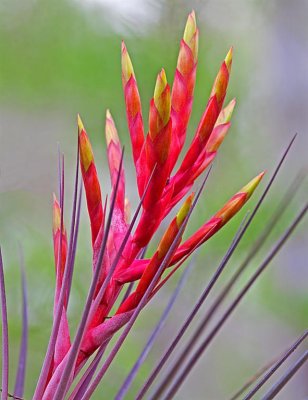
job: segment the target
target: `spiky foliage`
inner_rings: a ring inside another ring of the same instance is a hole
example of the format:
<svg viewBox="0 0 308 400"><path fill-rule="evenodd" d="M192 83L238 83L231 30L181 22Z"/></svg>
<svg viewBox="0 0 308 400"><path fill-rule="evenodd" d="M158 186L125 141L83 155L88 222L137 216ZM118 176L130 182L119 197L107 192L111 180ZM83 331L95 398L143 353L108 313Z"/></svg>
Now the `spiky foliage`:
<svg viewBox="0 0 308 400"><path fill-rule="evenodd" d="M78 114L78 150L74 197L69 240L64 225L64 163L60 164L60 202L54 194L53 207L53 234L56 280L52 330L46 354L33 398L37 400L65 399L70 391L70 399L89 399L96 389L118 352L141 311L192 253L221 229L247 202L264 176L264 172L260 173L234 195L190 237L183 241L183 235L189 219L206 183L207 174L196 195L189 192L197 179L211 164L230 127L230 121L235 105L235 100L224 106L232 62L232 48L227 54L216 76L209 99L194 136L177 170L174 169L184 145L193 100L198 54L198 31L194 11L188 18L180 48L173 85L169 86L164 68L158 74L149 113L149 132L145 135L139 92L135 73L126 46L122 42L122 78L127 117L140 201L131 221L128 213L129 201L126 196L123 154L119 136L111 113L107 109L105 130L108 162L112 189L109 206L104 204L92 147L81 118ZM266 258L195 352L193 348L204 329L256 251L256 248L224 288L180 354L172 368L155 392L153 398L173 398L192 368L244 296L301 220L308 209L306 205L302 211ZM91 228L93 256L92 279L78 328L72 341L67 317L74 261L76 252L81 201L81 189L78 198L79 168L81 173ZM168 349L139 392L137 399L143 398L200 309L261 205L289 149L288 148L252 214L243 224L214 275ZM0 252L0 287L1 291L3 356L2 399L8 398L8 336L3 269ZM115 398L123 399L141 364L153 343L176 298L179 287L171 299L166 310L133 368ZM174 215L153 253L144 259L145 250L169 213ZM110 341L123 326L123 331L101 367L99 363ZM19 371L15 387L15 396L23 396L24 371ZM26 359L25 333L21 347L21 361ZM123 300L119 302L119 294L130 283ZM188 363L177 377L178 370L191 354ZM83 376L78 375L87 363ZM26 308L23 313L26 328ZM277 392L280 386L271 392Z"/></svg>

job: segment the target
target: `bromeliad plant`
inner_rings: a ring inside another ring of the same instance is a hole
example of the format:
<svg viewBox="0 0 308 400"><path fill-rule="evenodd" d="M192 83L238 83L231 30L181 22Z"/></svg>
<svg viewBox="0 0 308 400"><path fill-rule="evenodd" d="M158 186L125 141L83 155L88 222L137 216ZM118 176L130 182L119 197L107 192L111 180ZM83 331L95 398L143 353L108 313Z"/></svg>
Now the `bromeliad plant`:
<svg viewBox="0 0 308 400"><path fill-rule="evenodd" d="M206 107L191 143L181 162L178 161L186 139L186 133L192 107L196 75L198 48L198 31L193 11L188 18L181 44L172 89L168 84L164 69L158 74L153 97L150 104L148 133L145 132L137 82L132 63L124 43L122 43L122 77L127 117L140 201L134 216L130 221L130 203L126 196L123 151L111 113L107 109L105 131L107 147L107 156L112 187L109 206L102 194L91 144L82 120L78 115L78 149L74 201L69 238L63 222L64 200L64 164L60 165L60 180L59 201L54 194L53 207L53 236L56 277L52 330L48 347L33 399L64 399L69 395L69 399L89 399L95 390L117 353L140 312L191 254L224 226L246 203L262 179L264 172L260 173L241 189L189 238L183 241L182 237L190 215L200 195L207 176L196 196L190 192L196 180L212 163L230 127L230 121L235 105L235 100L224 106L232 62L232 47L228 52L218 72ZM67 316L77 242L81 200L81 187L78 195L79 163L90 221L93 253L93 270L92 279L83 313L73 341ZM136 398L143 398L158 373L183 335L221 273L228 259L247 228L263 199L262 197L253 214L240 230L221 265L169 349ZM8 398L8 353L4 283L2 278L3 361L2 398ZM155 338L158 331L154 331L144 351L116 396L117 400L123 398ZM144 257L148 245L153 246L152 239L169 213L175 215L161 238L158 247L148 258ZM170 385L170 391L166 398L172 398L182 381L174 380L176 367L169 374L153 398L159 398ZM96 375L99 364L111 339L124 326L123 332ZM15 399L23 396L24 373L19 373L14 393ZM211 309L207 320L202 322L202 329L196 332L193 339L197 339L215 309ZM231 287L232 281L215 304L217 308ZM290 229L290 233L303 215L304 211ZM174 301L174 296L167 309L164 319ZM184 350L180 360L184 361L187 354ZM25 357L25 347L20 354ZM125 294L119 297L124 288Z"/></svg>

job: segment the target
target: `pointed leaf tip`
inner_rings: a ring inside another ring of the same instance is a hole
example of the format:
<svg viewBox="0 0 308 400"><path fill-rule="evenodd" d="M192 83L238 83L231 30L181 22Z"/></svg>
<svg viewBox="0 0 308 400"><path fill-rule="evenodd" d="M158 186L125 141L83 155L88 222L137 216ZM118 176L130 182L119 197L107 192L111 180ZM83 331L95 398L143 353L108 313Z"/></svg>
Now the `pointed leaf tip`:
<svg viewBox="0 0 308 400"><path fill-rule="evenodd" d="M154 101L156 102L160 96L161 96L167 85L167 79L166 74L164 69L162 68L160 72L157 77L154 93Z"/></svg>
<svg viewBox="0 0 308 400"><path fill-rule="evenodd" d="M184 221L191 207L194 196L194 193L192 193L185 201L178 213L176 217L177 226L180 227Z"/></svg>
<svg viewBox="0 0 308 400"><path fill-rule="evenodd" d="M134 71L132 63L126 47L124 41L122 41L122 71L123 85L125 86L131 77L132 76L134 76Z"/></svg>
<svg viewBox="0 0 308 400"><path fill-rule="evenodd" d="M84 132L85 130L83 123L81 119L80 114L77 114L77 119L78 131L79 136L83 130Z"/></svg>
<svg viewBox="0 0 308 400"><path fill-rule="evenodd" d="M234 97L229 103L223 110L225 117L225 122L229 122L231 119L234 109L236 105L236 100Z"/></svg>
<svg viewBox="0 0 308 400"><path fill-rule="evenodd" d="M195 13L193 10L189 15L187 19L187 20L183 36L184 41L188 44L189 44L196 32L197 28L196 22Z"/></svg>
<svg viewBox="0 0 308 400"><path fill-rule="evenodd" d="M83 124L78 114L78 127L79 137L80 149L79 147L80 153L80 162L85 172L88 170L92 162L94 162L93 150L87 135Z"/></svg>
<svg viewBox="0 0 308 400"><path fill-rule="evenodd" d="M171 103L170 88L167 82L166 72L163 68L159 74L158 74L154 91L154 103L162 121L164 126L167 124L170 118L171 108Z"/></svg>
<svg viewBox="0 0 308 400"><path fill-rule="evenodd" d="M250 182L243 187L215 214L215 218L221 218L223 224L229 221L242 207L248 200L251 196L265 174L265 170L250 181Z"/></svg>
<svg viewBox="0 0 308 400"><path fill-rule="evenodd" d="M230 122L234 109L236 105L236 100L235 98L231 100L227 106L223 108L219 115L215 125L217 125L215 126L229 122Z"/></svg>
<svg viewBox="0 0 308 400"><path fill-rule="evenodd" d="M188 16L183 36L183 40L189 48L190 48L195 62L197 61L198 53L198 31L197 27L195 14L193 10ZM184 56L185 58L185 54L184 52Z"/></svg>
<svg viewBox="0 0 308 400"><path fill-rule="evenodd" d="M231 69L232 64L233 54L233 46L232 46L227 54L225 58L225 63L227 67L229 74Z"/></svg>
<svg viewBox="0 0 308 400"><path fill-rule="evenodd" d="M119 139L115 125L114 121L110 112L109 109L107 109L106 114L106 120L105 131L107 146L109 146L112 140L115 144L117 144L119 143Z"/></svg>
<svg viewBox="0 0 308 400"><path fill-rule="evenodd" d="M263 171L253 179L246 185L240 190L240 193L246 193L247 195L247 199L249 199L259 184L266 172L267 171Z"/></svg>

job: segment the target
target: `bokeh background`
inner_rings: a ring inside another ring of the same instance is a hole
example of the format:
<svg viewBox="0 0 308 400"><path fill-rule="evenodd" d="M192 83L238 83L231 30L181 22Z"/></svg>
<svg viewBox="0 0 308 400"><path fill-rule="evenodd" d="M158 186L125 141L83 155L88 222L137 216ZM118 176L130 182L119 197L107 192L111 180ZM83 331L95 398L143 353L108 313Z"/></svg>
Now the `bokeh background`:
<svg viewBox="0 0 308 400"><path fill-rule="evenodd" d="M76 147L76 113L81 114L93 144L104 193L110 190L105 160L104 117L107 106L112 111L122 142L126 145L125 163L128 179L128 191L134 206L137 201L121 83L120 58L120 44L123 37L133 60L146 116L156 76L162 66L166 69L168 80L172 81L180 40L188 13L195 8L200 34L199 63L193 113L188 134L191 138L207 101L212 83L219 66L230 46L234 45L234 60L228 98L236 97L238 102L233 118L233 125L215 163L208 185L188 229L195 229L253 176L265 169L271 172L294 133L299 132L297 140L273 189L222 278L222 283L231 274L264 227L287 188L302 168L307 168L308 82L308 56L307 1L213 0L204 1L148 0L1 0L0 8L0 240L4 257L8 300L13 382L20 330L20 308L19 244L23 247L29 290L30 322L30 344L25 398L30 400L46 346L51 323L54 273L51 232L51 193L57 190L57 142L65 154L66 174L66 225L69 221ZM255 286L187 380L177 398L218 400L230 397L242 383L260 367L283 350L307 327L308 317L307 219L302 224L262 278ZM237 218L204 247L196 259L195 268L154 348L140 372L127 399L131 399L172 337L218 264L245 212L244 210ZM111 399L134 361L175 285L178 275L143 313L94 398ZM83 211L70 314L72 326L77 324L91 272L90 235L86 212ZM263 250L250 267L250 274L307 198L307 183L304 182ZM280 395L280 399L308 399L308 366L305 366ZM253 198L246 210L251 209L255 202ZM232 295L239 291L239 284Z"/></svg>

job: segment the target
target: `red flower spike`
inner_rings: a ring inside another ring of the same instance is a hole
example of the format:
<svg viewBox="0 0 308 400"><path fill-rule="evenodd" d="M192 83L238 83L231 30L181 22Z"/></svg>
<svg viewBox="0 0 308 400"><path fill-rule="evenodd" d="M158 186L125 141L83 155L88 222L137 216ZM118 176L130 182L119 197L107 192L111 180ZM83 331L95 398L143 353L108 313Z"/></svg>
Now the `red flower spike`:
<svg viewBox="0 0 308 400"><path fill-rule="evenodd" d="M197 159L204 148L211 134L217 120L222 107L228 85L232 62L232 48L231 48L221 66L214 83L209 101L200 122L195 136L180 167L179 172L182 172L190 168Z"/></svg>
<svg viewBox="0 0 308 400"><path fill-rule="evenodd" d="M151 105L149 119L149 126L150 124L149 133L150 137L153 142L160 132L168 123L170 119L171 108L170 87L169 87L164 69L163 68L159 74L158 74L155 87L153 101Z"/></svg>
<svg viewBox="0 0 308 400"><path fill-rule="evenodd" d="M190 49L192 53L194 62L196 62L198 57L198 31L196 23L196 19L194 10L189 14L184 31L183 38L184 41ZM183 76L190 72L190 68L184 68L183 65L188 65L190 60L188 61L185 56L183 58L180 52L177 65L177 67Z"/></svg>
<svg viewBox="0 0 308 400"><path fill-rule="evenodd" d="M239 211L242 206L251 196L265 174L265 170L253 179L246 185L236 194L232 197L220 211L215 214L215 217L222 219L223 224L229 221L232 216Z"/></svg>
<svg viewBox="0 0 308 400"><path fill-rule="evenodd" d="M171 98L173 127L172 144L170 167L172 171L180 152L183 147L185 140L187 127L191 112L193 100L193 94L195 85L197 61L198 55L198 32L194 10L189 14L181 43L173 85Z"/></svg>
<svg viewBox="0 0 308 400"><path fill-rule="evenodd" d="M144 132L140 97L138 88L134 72L132 63L126 48L124 42L122 42L122 80L126 107L126 111L128 123L132 146L133 155L135 166L137 163L140 156L141 150L144 143ZM136 165L137 170L137 180L138 178L138 169Z"/></svg>
<svg viewBox="0 0 308 400"><path fill-rule="evenodd" d="M233 48L231 47L225 58L224 62L222 64L219 72L216 78L212 89L211 96L215 96L217 101L218 107L220 110L222 106L225 98L225 97L229 79L229 76L231 71L233 52Z"/></svg>
<svg viewBox="0 0 308 400"><path fill-rule="evenodd" d="M172 221L167 229L160 242L157 250L154 255L149 262L142 275L136 289L126 300L119 308L116 314L119 314L127 312L135 308L136 307L146 291L155 275L162 261L167 253L178 233L181 226L184 222L187 215L191 207L194 194L191 194L186 200L179 211L176 217ZM179 237L179 244L181 240Z"/></svg>
<svg viewBox="0 0 308 400"><path fill-rule="evenodd" d="M117 179L118 173L122 152L120 142L116 128L113 119L109 110L107 110L106 115L106 120L105 131L107 148L107 152L109 168L112 187L115 187ZM120 178L119 187L116 196L116 206L121 212L124 216L125 210L125 179L124 170L122 166L121 176Z"/></svg>
<svg viewBox="0 0 308 400"><path fill-rule="evenodd" d="M149 187L143 203L144 209L133 239L139 250L147 244L162 220L171 193L166 194L164 198L162 198L170 172L169 156L172 130L170 88L167 82L165 71L162 69L157 78L153 99L151 100L149 118L149 132L141 155L140 160L144 161L142 193L151 175Z"/></svg>
<svg viewBox="0 0 308 400"><path fill-rule="evenodd" d="M94 245L96 239L102 224L103 218L103 212L101 196L101 191L96 169L92 147L89 140L83 124L79 115L78 116L78 127L81 171L86 194L88 211L90 219L92 236L92 245Z"/></svg>
<svg viewBox="0 0 308 400"><path fill-rule="evenodd" d="M172 261L172 265L178 261L187 254L194 248L201 245L206 241L212 236L232 218L243 206L251 196L263 177L265 173L264 171L257 176L253 179L229 200L219 211L194 234L179 247Z"/></svg>
<svg viewBox="0 0 308 400"><path fill-rule="evenodd" d="M170 115L171 115L171 108L170 87L169 87L164 69L162 69L157 78L154 93L153 99L151 100L149 116L149 132L146 139L145 148L146 159L148 168L148 172L144 184L145 185L155 167L154 175L151 182L151 186L149 190L148 200L153 204L156 200L151 197L151 193L155 191L156 198L159 198L166 184L167 178L169 174L169 166L168 161L171 139L171 131L172 127Z"/></svg>

